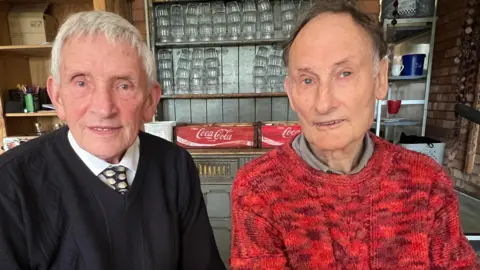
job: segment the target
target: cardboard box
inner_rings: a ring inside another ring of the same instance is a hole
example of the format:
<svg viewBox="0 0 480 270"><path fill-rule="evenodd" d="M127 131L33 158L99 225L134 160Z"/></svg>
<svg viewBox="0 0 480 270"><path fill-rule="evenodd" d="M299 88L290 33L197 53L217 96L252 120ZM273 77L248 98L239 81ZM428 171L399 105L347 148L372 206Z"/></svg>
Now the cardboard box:
<svg viewBox="0 0 480 270"><path fill-rule="evenodd" d="M177 145L187 148L252 148L256 147L256 126L253 124L248 124L237 123L233 124L208 124L192 125L176 126L176 139Z"/></svg>
<svg viewBox="0 0 480 270"><path fill-rule="evenodd" d="M14 5L10 10L8 16L8 22L11 41L12 45L38 45L47 42L53 41L58 29L58 23L55 18L45 13L48 7L49 3L35 3L33 4L24 4Z"/></svg>
<svg viewBox="0 0 480 270"><path fill-rule="evenodd" d="M261 140L261 148L274 148L282 145L289 142L294 138L300 133L301 133L301 129L300 125L296 122L263 122L260 130L261 134L260 136Z"/></svg>

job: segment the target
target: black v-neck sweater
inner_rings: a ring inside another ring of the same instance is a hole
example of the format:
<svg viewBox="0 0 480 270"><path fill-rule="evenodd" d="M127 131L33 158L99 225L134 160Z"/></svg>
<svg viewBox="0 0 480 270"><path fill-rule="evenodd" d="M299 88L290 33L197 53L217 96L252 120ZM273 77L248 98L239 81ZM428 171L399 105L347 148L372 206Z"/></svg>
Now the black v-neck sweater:
<svg viewBox="0 0 480 270"><path fill-rule="evenodd" d="M67 136L68 128L63 128L17 147L0 156L0 270L19 269L71 269L100 270L207 269L225 269L217 250L200 187L200 181L193 160L187 151L160 138L140 132L140 160L134 181L128 193L123 195L110 188L92 173L70 146Z"/></svg>

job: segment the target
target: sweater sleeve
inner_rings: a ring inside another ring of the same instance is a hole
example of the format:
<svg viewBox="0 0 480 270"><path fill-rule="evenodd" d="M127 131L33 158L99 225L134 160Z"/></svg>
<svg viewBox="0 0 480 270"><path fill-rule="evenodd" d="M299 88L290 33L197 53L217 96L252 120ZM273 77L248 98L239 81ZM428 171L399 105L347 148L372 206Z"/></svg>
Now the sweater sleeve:
<svg viewBox="0 0 480 270"><path fill-rule="evenodd" d="M184 154L183 161L178 164L184 164L183 168L179 168L181 175L178 190L179 210L179 214L181 225L181 256L180 269L189 270L224 270L225 266L221 259L214 237L212 228L207 214L206 207L201 189L199 176L193 160L189 154Z"/></svg>
<svg viewBox="0 0 480 270"><path fill-rule="evenodd" d="M263 197L257 193L259 190L251 188L251 183L256 180L247 178L245 173L239 173L235 179L232 194L232 237L230 265L232 270L248 270L252 269L265 270L269 269L274 270L288 269L286 256L284 252L283 243L280 233L272 223L268 216L269 207Z"/></svg>
<svg viewBox="0 0 480 270"><path fill-rule="evenodd" d="M438 185L435 185L432 198L434 208L436 211L430 235L430 254L432 269L480 269L480 265L476 262L476 255L472 247L463 233L459 217L459 206L457 197L454 191L449 178L443 171L439 177Z"/></svg>

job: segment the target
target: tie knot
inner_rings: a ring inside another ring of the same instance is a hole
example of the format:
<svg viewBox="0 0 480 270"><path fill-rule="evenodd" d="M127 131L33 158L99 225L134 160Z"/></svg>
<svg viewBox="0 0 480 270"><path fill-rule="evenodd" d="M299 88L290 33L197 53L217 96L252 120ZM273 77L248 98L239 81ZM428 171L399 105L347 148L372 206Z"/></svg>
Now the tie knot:
<svg viewBox="0 0 480 270"><path fill-rule="evenodd" d="M110 185L113 189L123 194L127 192L129 187L128 185L126 171L126 167L119 165L115 166L109 166L108 168L101 172L102 178L105 178L105 182Z"/></svg>

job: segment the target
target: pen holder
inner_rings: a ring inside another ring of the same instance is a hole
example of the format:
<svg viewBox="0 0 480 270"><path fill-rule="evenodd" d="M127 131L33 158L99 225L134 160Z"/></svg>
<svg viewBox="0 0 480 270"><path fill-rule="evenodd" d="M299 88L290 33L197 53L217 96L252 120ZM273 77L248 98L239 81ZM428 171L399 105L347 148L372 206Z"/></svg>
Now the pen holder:
<svg viewBox="0 0 480 270"><path fill-rule="evenodd" d="M25 94L25 108L27 112L35 112L34 99L32 94ZM38 101L38 98L37 99Z"/></svg>

